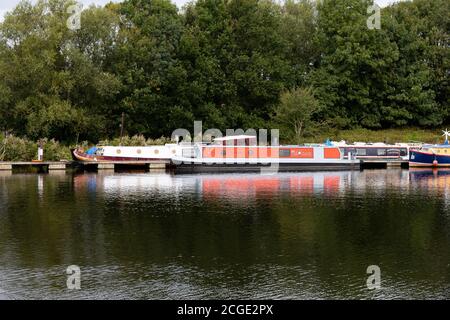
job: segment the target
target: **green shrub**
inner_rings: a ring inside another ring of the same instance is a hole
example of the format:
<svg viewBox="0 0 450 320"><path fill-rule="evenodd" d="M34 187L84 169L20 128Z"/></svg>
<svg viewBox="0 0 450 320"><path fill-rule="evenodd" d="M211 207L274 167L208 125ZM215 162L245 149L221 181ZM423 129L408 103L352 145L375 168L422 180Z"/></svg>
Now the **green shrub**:
<svg viewBox="0 0 450 320"><path fill-rule="evenodd" d="M50 140L44 139L43 144L44 142L44 160L47 161L52 161L69 160L71 159L71 155L70 148L66 146L61 145L59 142L54 140L55 139Z"/></svg>
<svg viewBox="0 0 450 320"><path fill-rule="evenodd" d="M0 136L0 161L31 161L37 158L38 143L24 138L17 137L9 134L7 137ZM49 161L70 160L71 156L69 147L61 145L60 143L52 139L53 140L43 139L44 149L44 160Z"/></svg>
<svg viewBox="0 0 450 320"><path fill-rule="evenodd" d="M0 161L30 161L37 158L37 144L27 139L20 138L12 135L8 135L7 137L2 137L0 140Z"/></svg>

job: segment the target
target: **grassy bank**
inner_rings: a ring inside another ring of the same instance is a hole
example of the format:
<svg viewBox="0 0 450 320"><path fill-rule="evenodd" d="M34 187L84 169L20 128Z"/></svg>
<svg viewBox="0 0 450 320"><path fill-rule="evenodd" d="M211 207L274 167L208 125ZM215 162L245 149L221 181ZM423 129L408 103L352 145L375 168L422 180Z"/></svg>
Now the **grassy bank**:
<svg viewBox="0 0 450 320"><path fill-rule="evenodd" d="M334 141L344 140L348 142L384 142L388 143L405 142L439 143L443 142L442 132L440 129L432 130L427 130L415 128L405 128L403 129L396 129L374 130L363 129L343 130L328 130L320 133L313 138L308 140L312 142L323 142L328 138Z"/></svg>

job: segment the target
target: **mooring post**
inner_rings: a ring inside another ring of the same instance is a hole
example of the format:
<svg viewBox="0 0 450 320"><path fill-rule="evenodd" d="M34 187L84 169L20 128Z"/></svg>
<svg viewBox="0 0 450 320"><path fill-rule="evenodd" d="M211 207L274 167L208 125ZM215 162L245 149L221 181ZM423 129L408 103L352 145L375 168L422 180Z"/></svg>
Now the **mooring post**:
<svg viewBox="0 0 450 320"><path fill-rule="evenodd" d="M43 161L44 150L43 149L43 142L41 138L38 143L38 158L37 160L39 161Z"/></svg>

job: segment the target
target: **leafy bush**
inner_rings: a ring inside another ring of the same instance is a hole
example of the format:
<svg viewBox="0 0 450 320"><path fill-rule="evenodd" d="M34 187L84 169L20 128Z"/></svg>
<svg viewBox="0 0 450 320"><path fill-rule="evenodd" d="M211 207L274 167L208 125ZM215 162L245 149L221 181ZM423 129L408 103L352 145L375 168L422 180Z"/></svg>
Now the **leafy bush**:
<svg viewBox="0 0 450 320"><path fill-rule="evenodd" d="M9 134L7 137L0 136L0 161L31 161L37 158L38 143L24 138L17 137ZM44 160L49 161L69 160L71 156L69 147L61 145L60 143L52 139L53 140L43 139L44 149Z"/></svg>
<svg viewBox="0 0 450 320"><path fill-rule="evenodd" d="M10 135L9 136L0 138L0 161L30 161L37 157L37 144L27 139L24 139Z"/></svg>
<svg viewBox="0 0 450 320"><path fill-rule="evenodd" d="M70 148L66 146L61 145L59 142L54 140L55 139L50 140L44 139L43 144L44 142L44 160L49 161L71 160L71 155Z"/></svg>

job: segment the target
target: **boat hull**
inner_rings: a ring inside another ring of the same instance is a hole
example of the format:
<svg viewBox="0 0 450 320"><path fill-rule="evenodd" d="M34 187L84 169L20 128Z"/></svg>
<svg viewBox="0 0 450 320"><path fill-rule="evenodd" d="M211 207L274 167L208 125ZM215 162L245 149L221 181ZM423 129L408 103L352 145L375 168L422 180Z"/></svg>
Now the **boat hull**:
<svg viewBox="0 0 450 320"><path fill-rule="evenodd" d="M327 171L350 170L359 170L361 165L360 161L351 161L321 162L285 162L241 163L212 163L196 162L194 159L194 162L183 161L185 162L174 161L174 169L175 173L220 173L253 172L264 172L269 173L284 172L307 171Z"/></svg>
<svg viewBox="0 0 450 320"><path fill-rule="evenodd" d="M425 152L417 150L410 150L409 165L411 167L450 167L450 155L444 155L436 154L429 152Z"/></svg>

